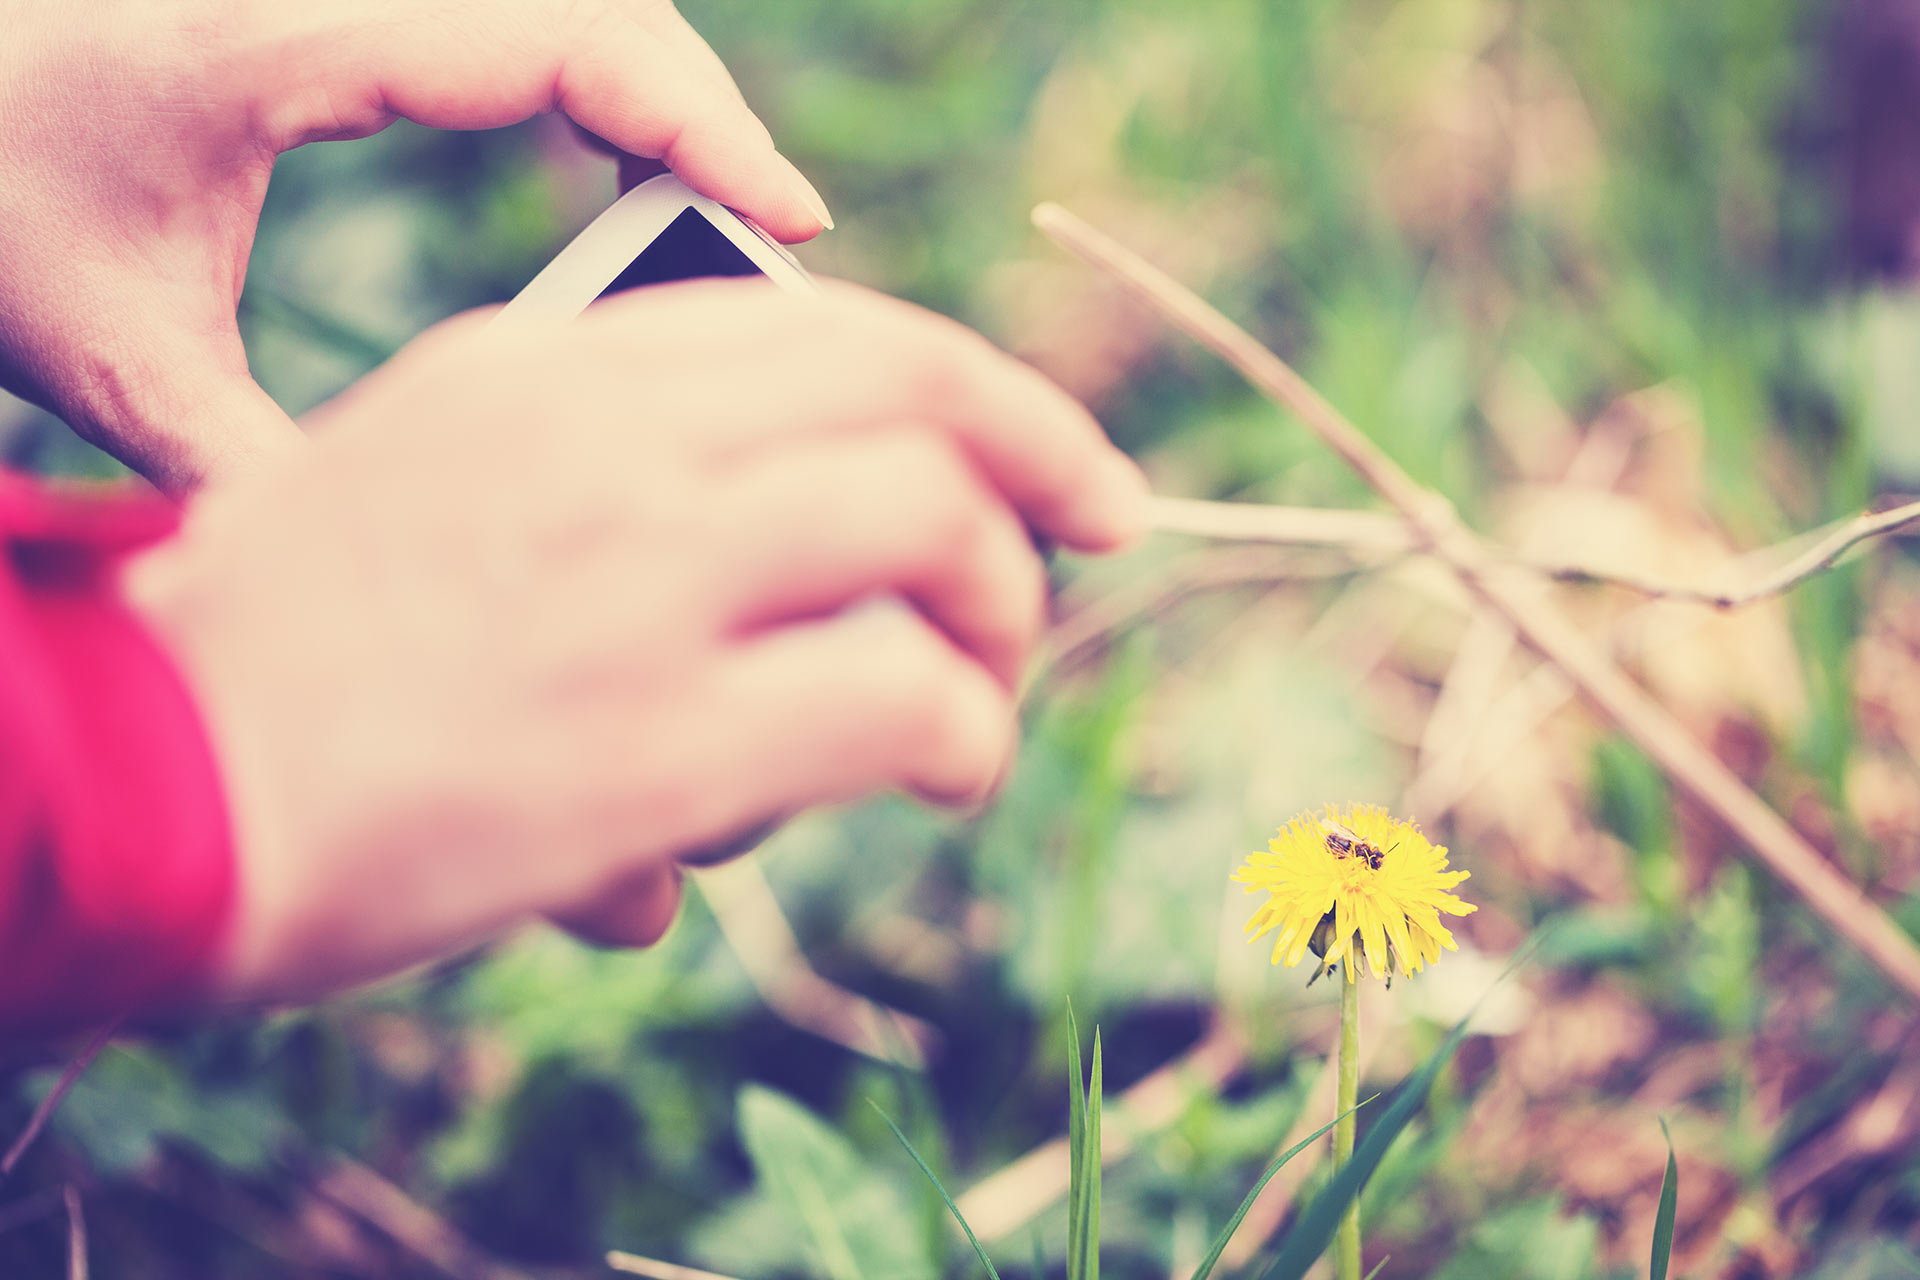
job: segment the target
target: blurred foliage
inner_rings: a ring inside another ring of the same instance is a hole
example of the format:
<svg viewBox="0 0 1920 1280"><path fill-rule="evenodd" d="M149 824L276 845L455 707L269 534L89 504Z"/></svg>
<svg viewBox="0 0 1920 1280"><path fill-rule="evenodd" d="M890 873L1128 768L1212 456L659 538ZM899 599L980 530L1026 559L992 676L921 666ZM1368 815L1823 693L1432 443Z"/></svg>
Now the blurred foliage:
<svg viewBox="0 0 1920 1280"><path fill-rule="evenodd" d="M1425 1057L1536 921L1558 922L1535 970L1489 1013L1368 1189L1368 1263L1398 1277L1619 1278L1644 1269L1665 1158L1653 1117L1671 1116L1681 1175L1676 1274L1865 1279L1920 1274L1920 1097L1909 1011L1626 746L1573 709L1549 709L1498 744L1528 662L1511 654L1449 739L1422 741L1475 631L1431 573L1301 557L1257 583L1170 597L1038 684L1019 764L997 804L974 821L936 817L895 799L795 822L758 855L808 957L826 978L926 1021L939 1037L924 1073L883 1066L787 1024L764 1003L697 892L668 941L645 955L594 954L545 930L321 1008L155 1036L108 1051L0 1197L73 1181L84 1189L96 1271L125 1277L438 1274L322 1191L316 1171L336 1151L371 1167L507 1264L587 1276L610 1247L752 1277L966 1275L971 1258L865 1101L878 1099L956 1192L1064 1131L1058 1014L1068 1000L1106 1026L1108 1089L1118 1095L1226 1018L1246 1037L1247 1061L1222 1091L1201 1088L1108 1175L1104 1269L1123 1280L1191 1263L1304 1113L1326 1046L1329 998L1237 941L1247 907L1224 877L1270 828L1310 804L1393 797L1456 744L1493 736L1446 812L1416 813L1473 873L1462 955L1395 991L1378 1081ZM1685 574L1920 481L1920 298L1905 279L1860 276L1849 202L1920 167L1920 155L1859 157L1872 118L1847 112L1881 64L1846 61L1852 15L1905 13L1900 0L1293 0L915 0L795 0L755 7L685 0L785 149L820 185L840 225L801 257L968 320L1087 399L1168 494L1362 506L1368 495L1299 431L1030 233L1029 206L1056 198L1115 231L1247 321L1412 471L1505 541ZM613 194L610 166L544 120L494 134L444 135L407 127L289 155L275 174L242 314L257 376L293 412L319 403L439 317L508 295ZM1732 619L1654 608L1634 669L1769 799L1913 926L1920 916L1920 616L1911 566L1893 548ZM1070 606L1182 569L1193 549L1156 543L1117 563L1056 566ZM9 408L5 456L52 472L110 470L54 423ZM62 1274L58 1214L0 1233L0 1276ZM58 1060L42 1048L10 1050L0 1087L0 1133L19 1128ZM1595 632L1626 626L1633 603L1590 588L1568 602ZM1063 1207L1033 1203L1045 1239L1062 1239Z"/></svg>

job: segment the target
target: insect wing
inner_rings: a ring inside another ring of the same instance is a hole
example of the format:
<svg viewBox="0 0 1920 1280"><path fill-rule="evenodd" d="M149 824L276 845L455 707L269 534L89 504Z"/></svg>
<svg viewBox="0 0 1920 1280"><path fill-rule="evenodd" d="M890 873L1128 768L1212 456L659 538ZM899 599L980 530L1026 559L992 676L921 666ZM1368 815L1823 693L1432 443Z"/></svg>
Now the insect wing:
<svg viewBox="0 0 1920 1280"><path fill-rule="evenodd" d="M1325 840L1329 850L1337 856L1343 857L1350 856L1357 846L1364 847L1364 842L1350 829L1329 817L1318 821L1325 834Z"/></svg>

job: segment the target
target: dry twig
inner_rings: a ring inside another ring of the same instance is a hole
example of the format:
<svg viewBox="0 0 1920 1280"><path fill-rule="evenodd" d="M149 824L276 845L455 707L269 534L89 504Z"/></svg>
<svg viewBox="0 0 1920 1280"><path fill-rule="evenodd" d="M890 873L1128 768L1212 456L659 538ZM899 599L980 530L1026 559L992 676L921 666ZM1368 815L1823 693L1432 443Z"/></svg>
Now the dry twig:
<svg viewBox="0 0 1920 1280"><path fill-rule="evenodd" d="M713 911L718 927L769 1008L789 1024L880 1061L922 1070L938 1034L928 1023L864 997L822 977L808 962L762 870L753 859L744 859L696 873L691 878Z"/></svg>
<svg viewBox="0 0 1920 1280"><path fill-rule="evenodd" d="M1731 610L1787 591L1832 566L1859 543L1904 530L1920 521L1920 502L1910 502L1883 512L1863 513L1829 527L1824 533L1806 534L1739 556L1720 577L1749 577L1743 585L1719 588L1677 582L1656 576L1539 558L1482 544L1478 551L1487 562L1527 569L1562 582L1611 585L1655 598ZM1418 541L1408 520L1381 513L1352 510L1155 498L1151 518L1156 530L1208 538L1342 547L1365 552L1432 551L1433 547ZM1774 569L1755 575L1738 567L1778 560L1788 556ZM1789 557L1787 549L1812 537L1813 542Z"/></svg>
<svg viewBox="0 0 1920 1280"><path fill-rule="evenodd" d="M337 1153L325 1159L312 1178L311 1188L316 1195L369 1225L441 1273L459 1280L532 1280L529 1274L492 1258L451 1223L370 1168Z"/></svg>
<svg viewBox="0 0 1920 1280"><path fill-rule="evenodd" d="M1855 1100L1840 1119L1774 1167L1769 1178L1776 1204L1785 1205L1848 1165L1903 1154L1911 1150L1916 1132L1920 1132L1920 1064L1905 1062L1898 1065L1879 1089Z"/></svg>
<svg viewBox="0 0 1920 1280"><path fill-rule="evenodd" d="M1175 326L1228 361L1260 390L1297 416L1398 512L1421 548L1446 564L1467 588L1544 658L1561 668L1587 699L1660 766L1673 782L1716 816L1835 932L1856 947L1913 1000L1920 1001L1920 946L1747 787L1661 704L1630 679L1543 595L1535 578L1501 564L1463 524L1446 499L1414 482L1384 451L1314 390L1286 363L1184 286L1057 205L1043 205L1034 211L1035 224L1056 242L1114 277Z"/></svg>
<svg viewBox="0 0 1920 1280"><path fill-rule="evenodd" d="M1674 583L1627 573L1596 571L1576 566L1547 566L1547 571L1557 579L1572 582L1591 581L1622 587L1656 598L1708 605L1726 611L1787 591L1838 562L1850 550L1867 539L1893 534L1920 521L1920 502L1910 502L1883 512L1866 512L1836 524L1799 553L1742 586L1719 590ZM1807 535L1741 557L1748 563L1770 560Z"/></svg>
<svg viewBox="0 0 1920 1280"><path fill-rule="evenodd" d="M1483 609L1472 610L1449 667L1440 684L1422 733L1415 758L1416 776L1424 775L1438 760L1447 758L1454 743L1469 745L1500 685L1502 674L1516 645L1512 626ZM1410 809L1430 822L1434 817L1426 809Z"/></svg>
<svg viewBox="0 0 1920 1280"><path fill-rule="evenodd" d="M165 1203L176 1224L193 1218L244 1243L271 1261L275 1274L376 1276L388 1268L385 1242L363 1228L362 1220L304 1186L297 1195L283 1199L273 1190L230 1178L203 1180L182 1160L164 1159L144 1164L131 1175L144 1192Z"/></svg>
<svg viewBox="0 0 1920 1280"><path fill-rule="evenodd" d="M607 1266L616 1271L650 1278L650 1280L732 1280L720 1274L652 1259L615 1249L604 1256Z"/></svg>
<svg viewBox="0 0 1920 1280"><path fill-rule="evenodd" d="M1301 554L1279 547L1217 546L1179 557L1161 569L1117 589L1074 606L1049 628L1036 670L1029 677L1030 683L1076 670L1132 618L1159 614L1197 595L1246 587L1263 587L1351 573L1355 561L1343 558L1336 564L1303 562Z"/></svg>
<svg viewBox="0 0 1920 1280"><path fill-rule="evenodd" d="M1216 1021L1205 1037L1184 1054L1141 1079L1103 1109L1102 1165L1114 1163L1132 1150L1135 1134L1150 1133L1172 1123L1198 1090L1217 1090L1244 1062L1245 1048L1223 1022ZM1032 1220L1068 1192L1069 1161L1065 1137L1042 1144L981 1180L958 1198L960 1211L982 1240L1001 1239Z"/></svg>
<svg viewBox="0 0 1920 1280"><path fill-rule="evenodd" d="M1158 531L1216 539L1320 545L1373 553L1403 553L1421 549L1403 520L1390 514L1359 510L1210 501L1157 496L1150 500L1150 524Z"/></svg>
<svg viewBox="0 0 1920 1280"><path fill-rule="evenodd" d="M1482 710L1471 735L1458 739L1432 760L1423 761L1401 796L1400 808L1435 823L1461 801L1473 787L1526 742L1554 713L1577 696L1578 691L1559 667L1543 660L1511 683ZM1660 602L1651 601L1640 604L1617 620L1600 640L1616 659L1629 659L1677 638L1688 628L1705 624L1708 614L1662 612Z"/></svg>
<svg viewBox="0 0 1920 1280"><path fill-rule="evenodd" d="M87 1280L89 1269L85 1224L79 1192L71 1182L62 1187L62 1197L68 1220L68 1259L67 1272L68 1280Z"/></svg>

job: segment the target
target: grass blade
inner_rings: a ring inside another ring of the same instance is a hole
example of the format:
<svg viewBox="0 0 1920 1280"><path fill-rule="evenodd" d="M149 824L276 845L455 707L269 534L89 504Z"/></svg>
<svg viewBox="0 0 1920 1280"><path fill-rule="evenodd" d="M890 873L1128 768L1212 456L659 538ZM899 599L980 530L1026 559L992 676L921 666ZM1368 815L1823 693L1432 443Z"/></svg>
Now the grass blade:
<svg viewBox="0 0 1920 1280"><path fill-rule="evenodd" d="M1045 1280L1046 1270L1042 1239L1037 1228L1031 1234L1032 1263L1031 1280Z"/></svg>
<svg viewBox="0 0 1920 1280"><path fill-rule="evenodd" d="M1070 1273L1069 1280L1098 1280L1100 1265L1101 1155L1101 1111L1103 1096L1103 1071L1101 1035L1096 1026L1091 1063L1091 1080L1087 1091L1081 1162L1083 1177L1080 1197L1077 1235L1080 1241L1078 1273Z"/></svg>
<svg viewBox="0 0 1920 1280"><path fill-rule="evenodd" d="M1343 1116L1331 1121L1279 1155L1267 1168L1251 1189L1237 1210L1216 1237L1209 1251L1192 1276L1192 1280L1207 1280L1243 1220L1269 1182L1285 1164L1335 1127ZM1356 1106L1355 1111L1373 1099L1369 1098Z"/></svg>
<svg viewBox="0 0 1920 1280"><path fill-rule="evenodd" d="M1666 1280L1669 1268L1677 1207L1678 1172L1670 1132L1663 1117L1660 1124L1667 1143L1668 1155L1658 1206L1652 1242L1650 1269L1650 1280Z"/></svg>
<svg viewBox="0 0 1920 1280"><path fill-rule="evenodd" d="M1375 1278L1390 1259L1390 1255L1381 1258L1372 1269L1367 1272L1363 1280L1375 1280Z"/></svg>
<svg viewBox="0 0 1920 1280"><path fill-rule="evenodd" d="M938 1193L955 1220L960 1226L991 1280L1000 1280L999 1273L949 1192L892 1118L869 1098L869 1103L882 1118L894 1135Z"/></svg>
<svg viewBox="0 0 1920 1280"><path fill-rule="evenodd" d="M1383 1158L1388 1147L1424 1105L1429 1090L1442 1065L1449 1060L1466 1033L1471 1014L1456 1025L1439 1048L1409 1078L1355 1150L1353 1158L1311 1202L1289 1232L1262 1280L1301 1280L1330 1244L1343 1214Z"/></svg>
<svg viewBox="0 0 1920 1280"><path fill-rule="evenodd" d="M1086 1094L1076 1023L1070 1002L1067 1009L1068 1025L1068 1058L1070 1079L1069 1140L1070 1177L1067 1252L1067 1271L1069 1280L1079 1280L1081 1269L1082 1239L1079 1229L1083 1220L1082 1200L1086 1182L1083 1157L1083 1143L1086 1124Z"/></svg>

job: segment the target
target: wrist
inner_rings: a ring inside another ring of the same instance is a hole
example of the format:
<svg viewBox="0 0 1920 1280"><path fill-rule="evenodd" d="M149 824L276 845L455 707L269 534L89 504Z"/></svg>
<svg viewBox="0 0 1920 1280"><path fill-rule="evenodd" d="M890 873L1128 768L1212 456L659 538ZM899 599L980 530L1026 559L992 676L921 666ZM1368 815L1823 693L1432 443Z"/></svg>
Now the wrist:
<svg viewBox="0 0 1920 1280"><path fill-rule="evenodd" d="M504 801L507 785L475 785L440 730L403 712L408 696L383 675L397 639L368 590L342 590L339 560L261 544L278 486L252 486L204 497L183 535L128 564L126 595L174 660L197 705L226 796L236 860L231 925L210 969L206 996L216 1002L273 1003L306 1000L475 944L567 899L574 886L556 872L551 883L527 856L526 826ZM271 582L245 569L269 561L278 566ZM316 593L333 603L326 612L301 606ZM281 512L294 524L311 512Z"/></svg>
<svg viewBox="0 0 1920 1280"><path fill-rule="evenodd" d="M278 799L282 783L254 722L237 703L246 679L246 655L230 655L238 664L216 661L218 621L195 585L192 554L182 536L129 560L121 576L125 596L158 644L170 655L195 705L224 798L235 865L233 897L225 933L209 964L201 994L214 1002L270 997L266 975L274 968L258 935L261 916L273 914L274 880L260 872L284 861L290 837L284 805Z"/></svg>

